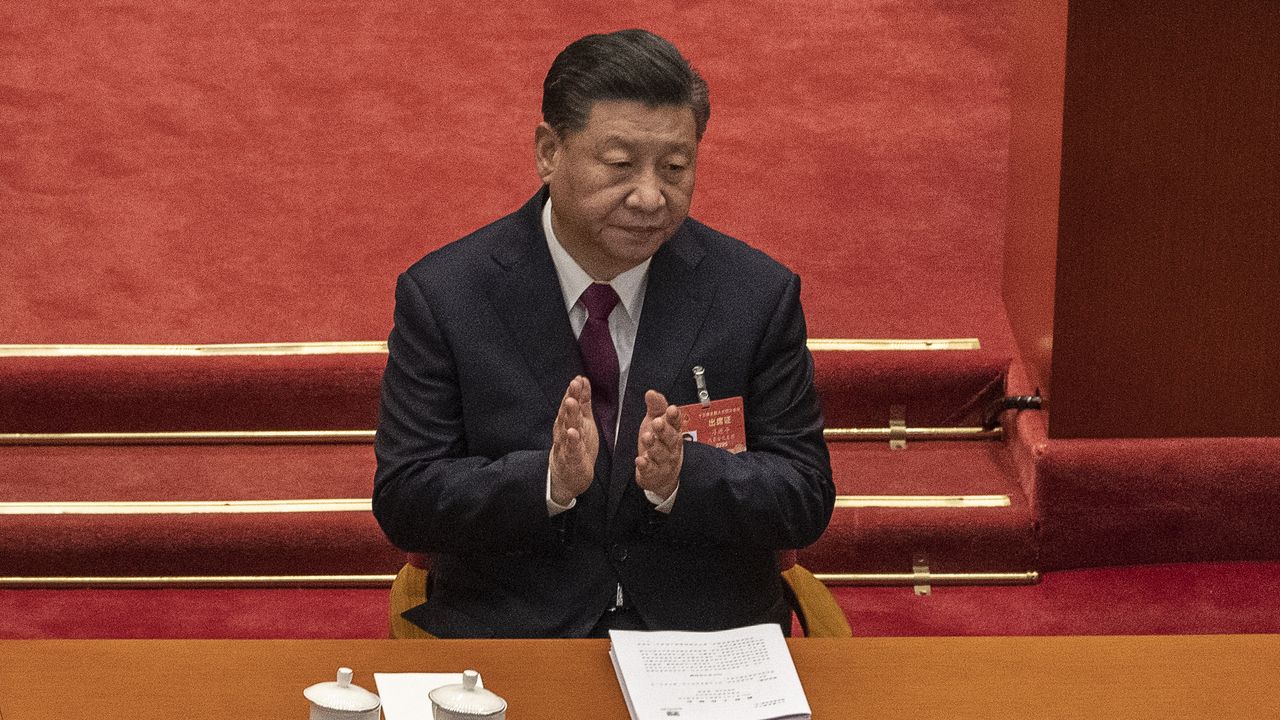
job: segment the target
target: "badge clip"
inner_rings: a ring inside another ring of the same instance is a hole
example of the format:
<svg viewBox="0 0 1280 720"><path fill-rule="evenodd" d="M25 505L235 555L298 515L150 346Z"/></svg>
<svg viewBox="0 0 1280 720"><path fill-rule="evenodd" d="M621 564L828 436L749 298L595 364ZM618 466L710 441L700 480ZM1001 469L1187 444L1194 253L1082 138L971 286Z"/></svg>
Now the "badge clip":
<svg viewBox="0 0 1280 720"><path fill-rule="evenodd" d="M705 370L701 365L692 367L692 369L700 403L703 407L711 407L711 398L707 386L705 378Z"/></svg>

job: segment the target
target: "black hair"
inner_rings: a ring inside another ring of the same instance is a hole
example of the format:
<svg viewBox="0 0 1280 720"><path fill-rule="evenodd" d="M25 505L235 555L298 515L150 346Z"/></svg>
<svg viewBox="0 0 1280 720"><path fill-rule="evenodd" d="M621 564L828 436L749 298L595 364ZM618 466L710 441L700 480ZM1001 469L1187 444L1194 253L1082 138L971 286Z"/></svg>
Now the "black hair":
<svg viewBox="0 0 1280 720"><path fill-rule="evenodd" d="M628 29L605 34L588 35L573 42L556 57L544 81L542 111L544 121L558 133L565 134L585 129L593 102L605 100L639 101L653 107L674 105L691 107L694 115L697 139L702 139L710 113L710 104L706 83L674 46L662 37L642 29Z"/></svg>

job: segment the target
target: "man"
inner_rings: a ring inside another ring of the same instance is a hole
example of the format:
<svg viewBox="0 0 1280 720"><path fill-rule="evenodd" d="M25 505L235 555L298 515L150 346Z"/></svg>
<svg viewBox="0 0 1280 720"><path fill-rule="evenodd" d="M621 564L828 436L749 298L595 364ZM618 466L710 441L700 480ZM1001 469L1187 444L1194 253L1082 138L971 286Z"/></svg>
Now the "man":
<svg viewBox="0 0 1280 720"><path fill-rule="evenodd" d="M610 628L712 630L763 622L791 623L776 564L776 551L813 543L829 522L834 494L795 275L757 251L688 218L699 143L710 112L705 84L670 43L646 31L630 30L578 39L556 58L544 82L543 121L534 132L536 166L545 186L520 210L423 258L399 278L376 448L374 514L397 547L432 556L427 602L404 616L438 637L577 637L605 635ZM745 427L745 452L687 440L684 416L700 412L699 383L716 414L738 402Z"/></svg>

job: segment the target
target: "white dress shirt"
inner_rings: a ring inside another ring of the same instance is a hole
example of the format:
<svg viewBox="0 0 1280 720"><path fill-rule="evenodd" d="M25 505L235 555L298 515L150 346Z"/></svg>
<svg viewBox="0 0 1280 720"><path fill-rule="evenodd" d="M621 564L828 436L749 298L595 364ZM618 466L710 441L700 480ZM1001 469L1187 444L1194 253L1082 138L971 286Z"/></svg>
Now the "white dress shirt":
<svg viewBox="0 0 1280 720"><path fill-rule="evenodd" d="M619 372L619 396L616 400L617 414L614 429L615 447L621 418L622 400L625 395L631 361L645 296L650 259L614 277L609 283L621 299L610 315L608 325L618 358ZM566 309L574 335L579 336L587 320L587 309L580 300L582 294L595 280L578 264L561 244L555 234L552 223L552 204L549 198L542 211L542 223L549 250L556 270ZM548 512L552 517L575 506L576 499L563 506L551 500L550 469L548 468L546 500ZM645 490L646 497L662 512L670 512L677 492L665 499Z"/></svg>

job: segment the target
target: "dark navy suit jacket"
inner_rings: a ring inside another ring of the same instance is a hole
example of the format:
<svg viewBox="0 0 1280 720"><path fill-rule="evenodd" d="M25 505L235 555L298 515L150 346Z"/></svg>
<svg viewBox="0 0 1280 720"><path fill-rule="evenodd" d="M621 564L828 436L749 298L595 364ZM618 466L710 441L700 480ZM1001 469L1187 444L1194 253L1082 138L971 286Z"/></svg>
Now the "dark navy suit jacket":
<svg viewBox="0 0 1280 720"><path fill-rule="evenodd" d="M798 277L766 255L690 219L654 254L621 415L617 446L611 454L602 442L594 482L571 510L551 519L544 504L552 425L567 385L583 368L541 224L545 189L516 212L426 256L399 277L378 432L373 511L390 540L404 550L432 555L430 599L404 616L438 637L568 637L585 635L613 602L618 581L650 629L711 630L777 620L784 603L775 551L811 544L830 520L835 495L800 302ZM634 481L634 460L646 389L657 389L676 405L698 402L691 368L702 365L713 398L744 397L749 450L738 455L687 441L677 499L670 514L658 513Z"/></svg>

